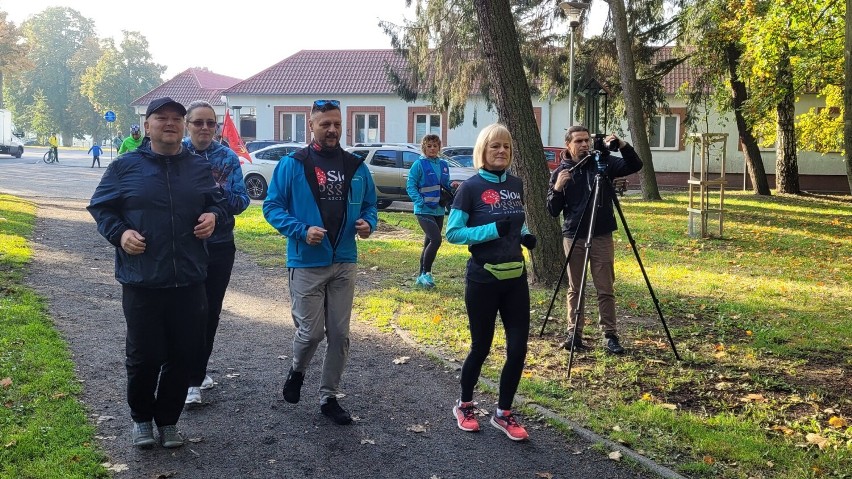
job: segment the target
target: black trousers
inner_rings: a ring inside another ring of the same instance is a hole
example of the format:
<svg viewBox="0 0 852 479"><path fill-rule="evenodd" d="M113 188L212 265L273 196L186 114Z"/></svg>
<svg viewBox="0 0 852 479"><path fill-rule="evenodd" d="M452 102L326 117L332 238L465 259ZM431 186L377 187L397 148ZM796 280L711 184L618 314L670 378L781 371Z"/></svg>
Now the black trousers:
<svg viewBox="0 0 852 479"><path fill-rule="evenodd" d="M442 231L444 216L422 215L416 215L419 224L425 234L424 242L420 260L420 274L432 271L432 267L438 251L442 242Z"/></svg>
<svg viewBox="0 0 852 479"><path fill-rule="evenodd" d="M482 367L490 351L496 327L496 317L499 312L505 330L506 342L506 359L500 377L498 407L503 410L511 410L514 397L520 381L526 356L530 322L530 296L526 275L519 278L488 283L466 282L465 302L469 320L469 327L471 335L471 349L462 366L461 379L461 401L466 402L473 400L473 392L480 375Z"/></svg>
<svg viewBox="0 0 852 479"><path fill-rule="evenodd" d="M127 326L126 347L127 397L133 421L140 422L154 421L159 426L176 424L182 411L188 388L190 367L202 346L203 338L202 330L207 310L207 303L204 283L189 286L172 288L148 288L124 285L122 303Z"/></svg>
<svg viewBox="0 0 852 479"><path fill-rule="evenodd" d="M205 286L207 301L207 316L204 328L204 344L190 375L190 386L196 387L200 386L206 374L208 362L212 352L216 333L219 325L224 296L228 287L235 259L235 245L233 241L218 243L208 243L208 271Z"/></svg>

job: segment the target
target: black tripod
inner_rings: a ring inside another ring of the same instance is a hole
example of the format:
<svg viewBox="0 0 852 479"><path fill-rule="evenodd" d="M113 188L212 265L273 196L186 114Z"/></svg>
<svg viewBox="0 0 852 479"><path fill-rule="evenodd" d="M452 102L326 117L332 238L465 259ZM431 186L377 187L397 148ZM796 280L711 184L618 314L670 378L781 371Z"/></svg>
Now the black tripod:
<svg viewBox="0 0 852 479"><path fill-rule="evenodd" d="M599 151L593 151L585 159L573 167L569 171L582 167L589 159L593 159L598 166L594 181L593 192L587 199L578 225L583 223L585 216L591 212L585 243L585 253L581 281L579 287L580 292L574 316L574 328L571 336L568 340L569 353L569 363L567 375L570 378L573 363L574 347L580 316L583 312L586 285L592 239L594 235L598 209L600 205L602 188L606 188L618 214L622 225L629 241L670 344L676 359L681 360L664 318L657 298L654 292L641 260L635 241L632 236L615 192L602 164ZM539 336L543 336L546 325L551 313L560 287L579 236L575 234L570 246L558 281L555 288Z"/></svg>

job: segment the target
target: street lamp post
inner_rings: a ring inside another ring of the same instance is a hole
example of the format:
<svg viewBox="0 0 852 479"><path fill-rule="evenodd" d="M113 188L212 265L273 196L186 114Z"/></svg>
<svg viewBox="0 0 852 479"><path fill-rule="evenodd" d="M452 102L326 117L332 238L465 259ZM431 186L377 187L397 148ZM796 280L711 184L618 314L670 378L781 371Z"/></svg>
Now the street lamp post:
<svg viewBox="0 0 852 479"><path fill-rule="evenodd" d="M583 11L589 7L589 2L583 1L568 1L560 3L560 8L562 8L569 21L570 33L569 62L569 127L573 125L574 121L574 94L573 96L574 82L573 70L574 66L574 29L579 26Z"/></svg>

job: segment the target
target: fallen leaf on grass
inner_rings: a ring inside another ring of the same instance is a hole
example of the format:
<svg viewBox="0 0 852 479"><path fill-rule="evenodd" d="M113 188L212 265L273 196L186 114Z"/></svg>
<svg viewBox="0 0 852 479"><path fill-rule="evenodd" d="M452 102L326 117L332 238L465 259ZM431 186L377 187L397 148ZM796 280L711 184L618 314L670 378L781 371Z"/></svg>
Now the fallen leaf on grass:
<svg viewBox="0 0 852 479"><path fill-rule="evenodd" d="M405 364L409 362L410 357L406 356L403 356L393 359L393 363L398 365L401 364Z"/></svg>
<svg viewBox="0 0 852 479"><path fill-rule="evenodd" d="M440 323L442 318L440 314L435 314L432 319L432 321L434 324L438 324Z"/></svg>
<svg viewBox="0 0 852 479"><path fill-rule="evenodd" d="M6 388L12 385L12 380L10 377L6 377L2 379L0 379L0 387Z"/></svg>
<svg viewBox="0 0 852 479"><path fill-rule="evenodd" d="M703 458L703 462L708 465L712 465L715 461L715 460L712 456L706 455Z"/></svg>
<svg viewBox="0 0 852 479"><path fill-rule="evenodd" d="M808 433L806 436L806 442L817 445L820 450L824 449L824 448L828 447L828 439L825 438L815 433Z"/></svg>
<svg viewBox="0 0 852 479"><path fill-rule="evenodd" d="M411 425L406 428L407 431L418 433L422 433L427 431L427 430L426 426L418 424L414 425Z"/></svg>
<svg viewBox="0 0 852 479"><path fill-rule="evenodd" d="M782 425L776 425L771 427L771 429L777 431L781 432L785 435L792 435L796 432L794 430L786 426Z"/></svg>
<svg viewBox="0 0 852 479"><path fill-rule="evenodd" d="M761 394L756 394L752 393L740 398L740 401L745 402L766 402L766 398Z"/></svg>
<svg viewBox="0 0 852 479"><path fill-rule="evenodd" d="M659 405L662 408L672 410L677 410L678 408L678 406L674 404L667 403L663 403Z"/></svg>
<svg viewBox="0 0 852 479"><path fill-rule="evenodd" d="M843 418L835 416L833 416L828 420L828 424L833 427L835 428L839 428L844 427L847 425L847 421Z"/></svg>
<svg viewBox="0 0 852 479"><path fill-rule="evenodd" d="M360 442L362 445L367 444L375 445L375 441L371 439L362 439Z"/></svg>
<svg viewBox="0 0 852 479"><path fill-rule="evenodd" d="M620 461L623 455L620 451L614 451L608 454L609 459L616 461Z"/></svg>
<svg viewBox="0 0 852 479"><path fill-rule="evenodd" d="M730 389L733 385L732 383L723 381L715 384L714 387L717 390L721 390L719 391Z"/></svg>

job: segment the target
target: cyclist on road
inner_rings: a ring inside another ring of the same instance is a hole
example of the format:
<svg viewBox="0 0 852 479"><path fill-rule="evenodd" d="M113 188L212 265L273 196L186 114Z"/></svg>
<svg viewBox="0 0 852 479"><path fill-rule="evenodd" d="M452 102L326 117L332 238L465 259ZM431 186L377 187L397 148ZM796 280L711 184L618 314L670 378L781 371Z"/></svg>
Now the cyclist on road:
<svg viewBox="0 0 852 479"><path fill-rule="evenodd" d="M130 129L131 135L125 138L118 150L118 155L135 150L141 146L143 141L140 128L138 124L133 124Z"/></svg>
<svg viewBox="0 0 852 479"><path fill-rule="evenodd" d="M58 162L58 140L56 136L56 134L51 134L51 135L48 140L50 148L51 148L55 163L56 162Z"/></svg>

